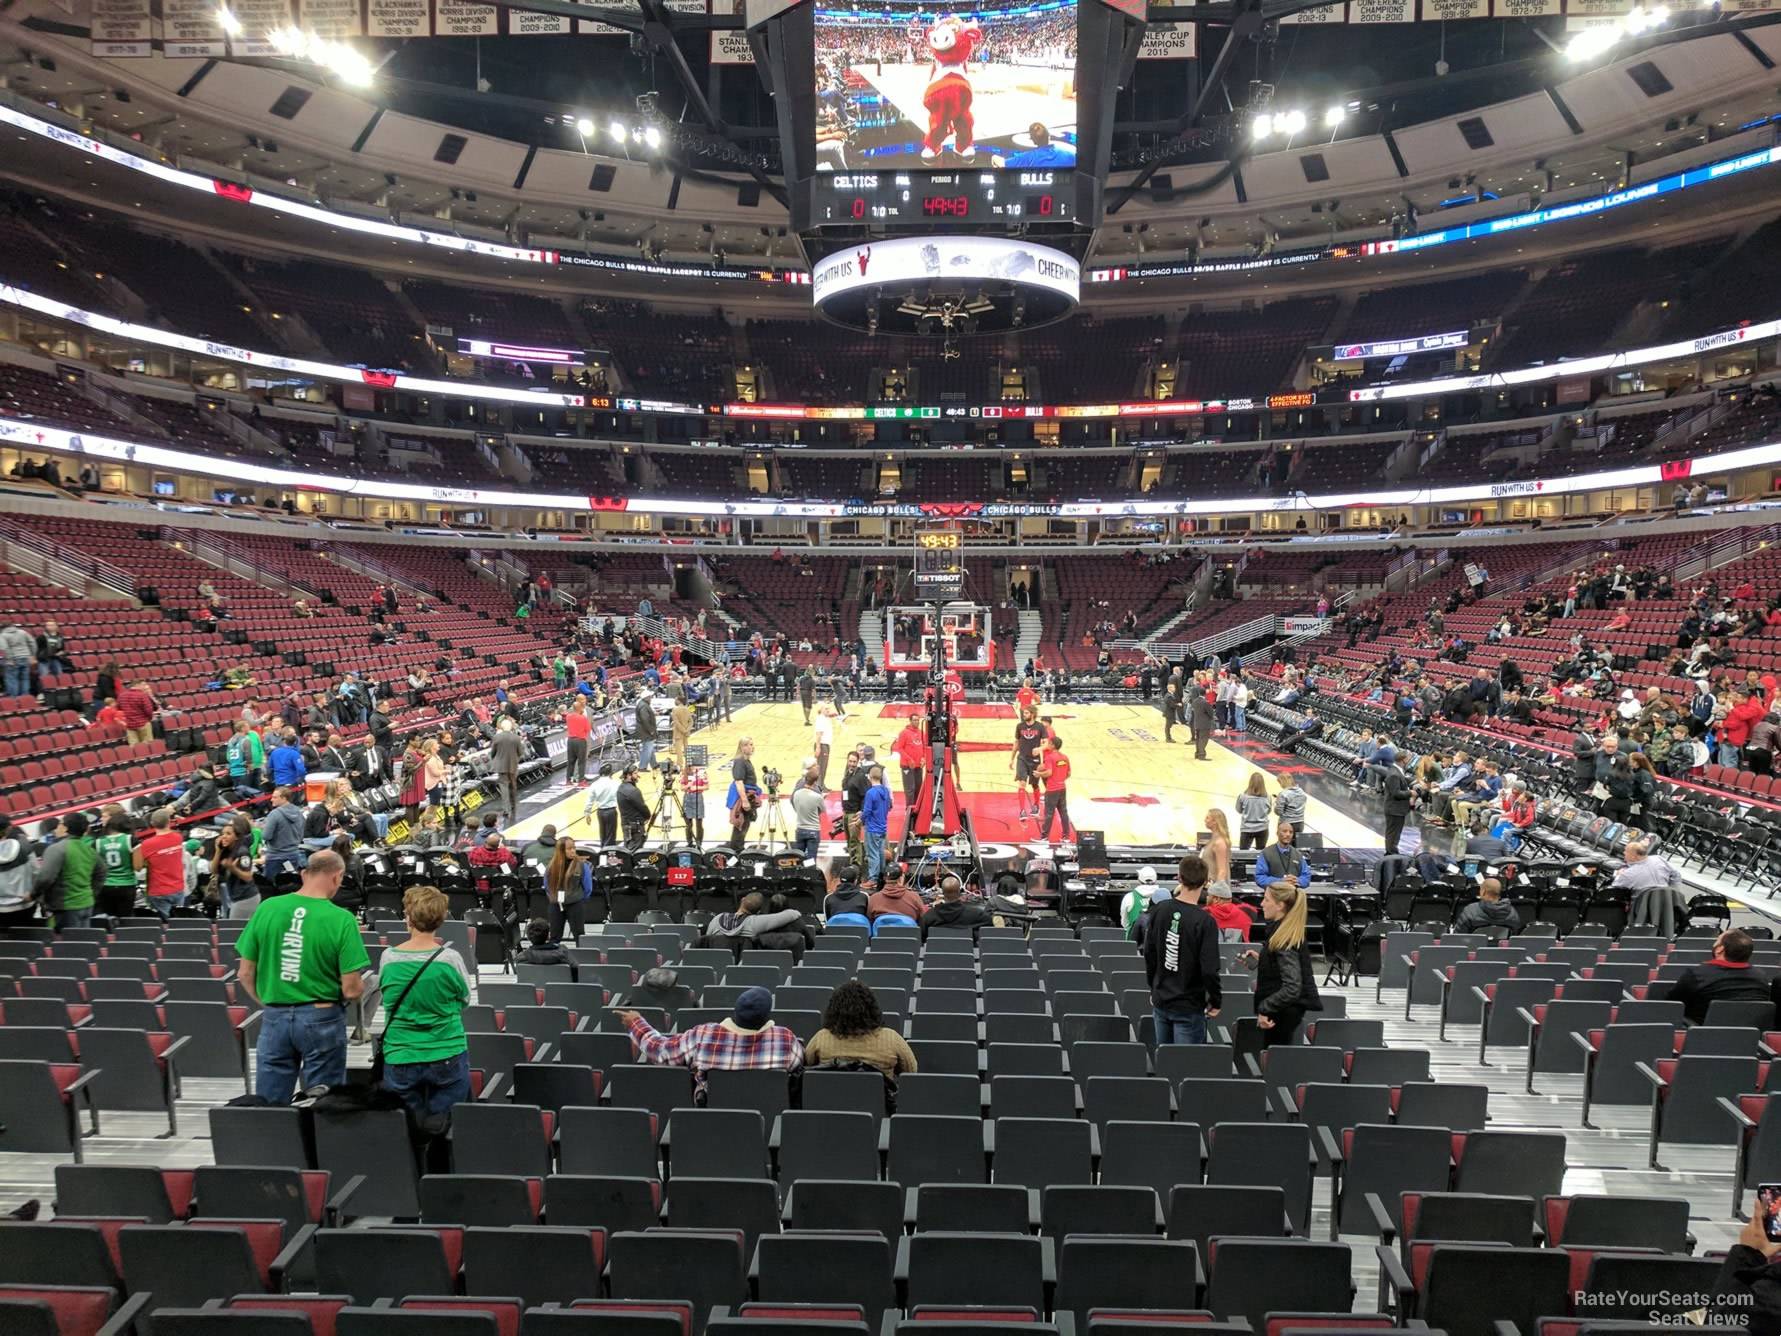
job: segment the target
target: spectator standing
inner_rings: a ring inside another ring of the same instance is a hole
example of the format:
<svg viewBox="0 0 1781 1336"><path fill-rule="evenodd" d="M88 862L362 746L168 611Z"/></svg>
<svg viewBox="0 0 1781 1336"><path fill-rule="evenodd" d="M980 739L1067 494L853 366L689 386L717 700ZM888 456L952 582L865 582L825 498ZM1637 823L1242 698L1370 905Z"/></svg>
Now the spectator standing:
<svg viewBox="0 0 1781 1336"><path fill-rule="evenodd" d="M1231 873L1231 841L1227 818L1221 809L1214 808L1207 811L1205 818L1208 840L1198 853L1207 866L1209 884L1229 881Z"/></svg>
<svg viewBox="0 0 1781 1336"><path fill-rule="evenodd" d="M261 824L261 844L262 866L268 878L273 878L286 867L302 868L307 856L303 841L306 827L303 809L297 805L295 790L278 788L273 790L270 810Z"/></svg>
<svg viewBox="0 0 1781 1336"><path fill-rule="evenodd" d="M1257 1021L1265 1047L1292 1044L1307 1011L1322 1011L1307 946L1308 898L1299 887L1279 880L1268 887L1263 898L1263 918L1271 927L1264 947L1246 954L1245 961L1256 967L1255 1005Z"/></svg>
<svg viewBox="0 0 1781 1336"><path fill-rule="evenodd" d="M232 734L225 748L225 757L231 784L238 796L259 796L264 759L263 745L258 734L251 729L245 720L238 718L232 723Z"/></svg>
<svg viewBox="0 0 1781 1336"><path fill-rule="evenodd" d="M815 860L819 846L825 803L825 796L820 775L821 766L819 760L811 759L807 763L803 773L794 788L790 799L794 821L793 846L805 860Z"/></svg>
<svg viewBox="0 0 1781 1336"><path fill-rule="evenodd" d="M1153 1007L1157 1043L1206 1043L1206 1020L1217 1016L1222 1003L1218 925L1199 904L1207 882L1205 863L1196 855L1186 855L1178 865L1178 882L1171 898L1153 906L1143 923L1142 951Z"/></svg>
<svg viewBox="0 0 1781 1336"><path fill-rule="evenodd" d="M272 784L279 788L290 788L302 784L307 776L307 767L297 743L297 735L294 729L286 728L279 736L279 745L273 748L266 757L267 768Z"/></svg>
<svg viewBox="0 0 1781 1336"><path fill-rule="evenodd" d="M639 744L638 767L646 770L654 767L659 729L654 709L653 694L646 688L640 694L634 708L634 734Z"/></svg>
<svg viewBox="0 0 1781 1336"><path fill-rule="evenodd" d="M714 1070L776 1070L791 1075L804 1066L804 1047L791 1030L771 1023L772 994L763 987L746 988L735 1003L731 1017L665 1036L657 1031L635 1011L620 1008L612 1014L628 1029L641 1062L657 1065L677 1065L689 1067L693 1075L695 1103L705 1104L708 1073Z"/></svg>
<svg viewBox="0 0 1781 1336"><path fill-rule="evenodd" d="M881 876L884 860L884 849L892 800L890 790L884 782L883 766L873 765L868 772L869 785L862 806L861 817L867 868L866 880L876 882Z"/></svg>
<svg viewBox="0 0 1781 1336"><path fill-rule="evenodd" d="M92 840L88 838L89 820L85 814L75 813L66 817L59 828L59 837L43 851L35 876L34 888L37 898L43 901L51 914L55 932L90 926L95 898L94 885L98 867L97 850Z"/></svg>
<svg viewBox="0 0 1781 1336"><path fill-rule="evenodd" d="M1274 814L1280 822L1289 824L1296 829L1304 825L1308 797L1295 775L1288 773L1280 777L1281 788L1274 801Z"/></svg>
<svg viewBox="0 0 1781 1336"><path fill-rule="evenodd" d="M1239 820L1239 849L1260 849L1266 844L1272 806L1267 791L1266 778L1263 772L1256 770L1252 775L1244 791L1234 801Z"/></svg>
<svg viewBox="0 0 1781 1336"><path fill-rule="evenodd" d="M892 745L892 752L898 758L906 807L913 809L919 795L928 754L925 733L919 720L911 716Z"/></svg>
<svg viewBox="0 0 1781 1336"><path fill-rule="evenodd" d="M402 899L408 939L385 950L379 969L380 988L388 1007L382 1039L383 1087L402 1101L416 1127L434 1134L443 1130L454 1104L470 1099L470 1070L462 1012L470 997L470 972L459 951L436 936L448 913L447 895L431 885L410 886Z"/></svg>
<svg viewBox="0 0 1781 1336"><path fill-rule="evenodd" d="M752 737L739 738L737 755L732 762L732 783L730 787L730 821L732 832L730 844L735 852L740 853L746 843L748 832L760 803L761 792L754 763L752 759L755 746Z"/></svg>
<svg viewBox="0 0 1781 1336"><path fill-rule="evenodd" d="M1158 888L1158 878L1153 868L1141 866L1136 875L1136 881L1132 890L1121 900L1120 923L1128 938L1134 938L1135 929L1148 913Z"/></svg>
<svg viewBox="0 0 1781 1336"><path fill-rule="evenodd" d="M0 671L3 675L4 696L18 698L30 696L32 671L36 664L36 648L34 639L17 621L9 618L0 628Z"/></svg>
<svg viewBox="0 0 1781 1336"><path fill-rule="evenodd" d="M491 744L491 760L500 785L504 809L514 817L518 817L518 769L526 754L525 744L511 716L503 716L497 725L495 736Z"/></svg>
<svg viewBox="0 0 1781 1336"><path fill-rule="evenodd" d="M693 706L683 698L676 701L670 713L671 739L671 755L684 768L686 764L688 747L695 720Z"/></svg>
<svg viewBox="0 0 1781 1336"><path fill-rule="evenodd" d="M1072 840L1076 834L1067 810L1067 785L1071 770L1070 760L1063 751L1061 740L1057 734L1051 732L1046 739L1047 749L1039 766L1044 785L1042 816L1039 837L1041 841L1049 840L1054 815L1060 819L1060 836Z"/></svg>
<svg viewBox="0 0 1781 1336"><path fill-rule="evenodd" d="M583 697L576 695L564 716L566 739L566 775L568 782L580 785L587 784L586 769L592 722Z"/></svg>
<svg viewBox="0 0 1781 1336"><path fill-rule="evenodd" d="M584 823L597 814L600 844L602 848L610 847L618 841L618 794L621 781L614 775L611 763L601 765L597 776L590 787L582 818Z"/></svg>
<svg viewBox="0 0 1781 1336"><path fill-rule="evenodd" d="M826 792L826 776L833 744L835 715L834 708L826 703L816 708L813 726L813 749L816 768L816 781L820 790Z"/></svg>
<svg viewBox="0 0 1781 1336"><path fill-rule="evenodd" d="M638 785L639 773L637 766L627 766L623 773L615 795L616 810L624 828L624 847L631 850L641 849L647 838L652 817L651 810Z"/></svg>
<svg viewBox="0 0 1781 1336"><path fill-rule="evenodd" d="M147 682L139 680L122 689L117 696L117 705L122 714L127 744L134 745L153 741L153 723L161 708Z"/></svg>
<svg viewBox="0 0 1781 1336"><path fill-rule="evenodd" d="M1191 686L1189 703L1192 743L1195 749L1195 760L1207 760L1206 747L1212 736L1215 722L1214 703L1208 697L1208 687L1196 680Z"/></svg>
<svg viewBox="0 0 1781 1336"><path fill-rule="evenodd" d="M98 858L95 889L97 901L97 912L114 920L129 917L134 906L136 891L136 863L128 819L119 809L107 819L101 833L95 841Z"/></svg>
<svg viewBox="0 0 1781 1336"><path fill-rule="evenodd" d="M551 941L561 942L566 925L577 945L585 929L585 905L593 890L591 863L582 856L572 837L564 836L558 840L554 854L545 874L546 889L551 903L550 914Z"/></svg>
<svg viewBox="0 0 1781 1336"><path fill-rule="evenodd" d="M30 841L25 831L13 825L9 818L0 815L0 931L10 928L32 926L35 918L34 899L35 868Z"/></svg>
<svg viewBox="0 0 1781 1336"><path fill-rule="evenodd" d="M272 1105L289 1105L301 1075L302 1087L342 1085L346 1076L347 1034L344 1003L361 996L368 959L354 915L332 903L344 873L344 862L329 850L310 858L297 893L270 897L256 909L238 940L238 986L265 1011L256 1049L256 1093Z"/></svg>
<svg viewBox="0 0 1781 1336"><path fill-rule="evenodd" d="M871 987L855 979L836 986L825 1009L822 1026L805 1047L805 1062L811 1067L862 1063L878 1070L888 1081L918 1070L917 1059L899 1032L884 1025L881 1007Z"/></svg>
<svg viewBox="0 0 1781 1336"><path fill-rule="evenodd" d="M1388 745L1380 748L1376 761L1376 769L1379 780L1385 823L1383 843L1385 856L1390 857L1399 853L1403 830L1412 807L1412 789L1408 778L1397 762L1395 748Z"/></svg>

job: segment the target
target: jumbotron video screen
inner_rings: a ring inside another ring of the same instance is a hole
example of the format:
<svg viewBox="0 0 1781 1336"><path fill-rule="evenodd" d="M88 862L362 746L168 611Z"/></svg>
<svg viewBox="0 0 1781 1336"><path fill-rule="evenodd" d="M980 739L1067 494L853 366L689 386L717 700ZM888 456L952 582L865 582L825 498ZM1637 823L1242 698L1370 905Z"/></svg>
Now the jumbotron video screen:
<svg viewBox="0 0 1781 1336"><path fill-rule="evenodd" d="M879 0L854 9L818 5L815 16L816 167L820 171L943 170L969 166L1017 169L1072 169L1076 166L1078 21L1076 0L1019 5L958 5Z"/></svg>

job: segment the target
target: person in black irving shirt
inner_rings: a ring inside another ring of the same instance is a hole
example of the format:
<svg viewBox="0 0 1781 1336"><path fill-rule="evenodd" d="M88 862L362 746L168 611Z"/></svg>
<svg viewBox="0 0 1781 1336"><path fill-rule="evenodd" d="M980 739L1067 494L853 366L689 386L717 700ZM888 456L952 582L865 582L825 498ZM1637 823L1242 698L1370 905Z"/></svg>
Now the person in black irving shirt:
<svg viewBox="0 0 1781 1336"><path fill-rule="evenodd" d="M651 811L637 783L639 773L636 766L628 766L623 772L617 794L618 811L624 830L623 847L633 850L641 849L647 836L651 820Z"/></svg>
<svg viewBox="0 0 1781 1336"><path fill-rule="evenodd" d="M1217 1016L1222 1004L1218 923L1199 904L1207 882L1206 864L1195 854L1183 856L1178 868L1178 883L1171 898L1153 905L1143 922L1142 951L1153 1004L1155 1034L1158 1043L1204 1044L1207 1040L1206 1021Z"/></svg>

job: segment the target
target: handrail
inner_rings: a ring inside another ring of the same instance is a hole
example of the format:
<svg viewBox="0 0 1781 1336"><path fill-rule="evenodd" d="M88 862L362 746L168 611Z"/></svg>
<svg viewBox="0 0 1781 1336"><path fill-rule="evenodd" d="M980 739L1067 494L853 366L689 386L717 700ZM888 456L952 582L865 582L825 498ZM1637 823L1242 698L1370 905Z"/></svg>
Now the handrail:
<svg viewBox="0 0 1781 1336"><path fill-rule="evenodd" d="M0 518L0 541L33 553L47 570L54 568L66 573L76 575L128 597L134 597L138 582L134 574L121 567L61 542L55 542L11 519ZM50 576L56 582L72 588L72 582Z"/></svg>
<svg viewBox="0 0 1781 1336"><path fill-rule="evenodd" d="M297 593L320 599L320 591L264 566L254 554L224 535L209 531L162 526L157 533L161 541L181 547L200 559L229 573L280 593Z"/></svg>
<svg viewBox="0 0 1781 1336"><path fill-rule="evenodd" d="M402 587L413 593L423 593L432 598L443 598L442 591L424 585L411 576L399 573L380 560L366 555L360 550L334 546L321 539L310 544L312 549L322 553L344 568L389 585Z"/></svg>

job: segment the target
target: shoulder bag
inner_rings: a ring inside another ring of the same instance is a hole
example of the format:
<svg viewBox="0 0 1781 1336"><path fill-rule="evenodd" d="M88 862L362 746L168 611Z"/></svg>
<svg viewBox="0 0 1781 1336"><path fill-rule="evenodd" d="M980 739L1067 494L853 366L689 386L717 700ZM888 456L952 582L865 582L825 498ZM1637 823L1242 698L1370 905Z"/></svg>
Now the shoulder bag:
<svg viewBox="0 0 1781 1336"><path fill-rule="evenodd" d="M374 1037L372 1043L372 1058L370 1081L373 1087L381 1087L385 1068L384 1049L384 1039L397 1018L407 997L422 974L447 948L441 944L422 964L411 977L386 1014L386 1020L383 1032Z"/></svg>

